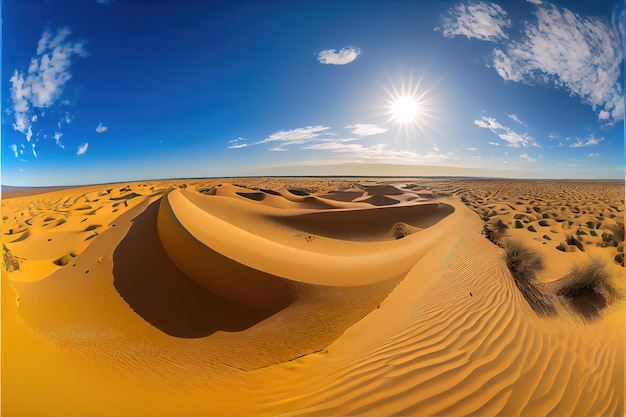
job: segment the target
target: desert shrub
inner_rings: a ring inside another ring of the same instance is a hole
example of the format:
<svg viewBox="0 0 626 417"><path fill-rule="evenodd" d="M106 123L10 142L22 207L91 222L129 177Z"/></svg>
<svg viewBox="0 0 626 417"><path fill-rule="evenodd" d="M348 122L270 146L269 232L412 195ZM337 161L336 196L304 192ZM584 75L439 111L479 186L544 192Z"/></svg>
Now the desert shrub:
<svg viewBox="0 0 626 417"><path fill-rule="evenodd" d="M537 272L543 269L543 263L539 254L530 248L524 246L521 242L514 240L509 240L504 244L505 254L505 262L510 271L516 285L525 299L536 313L540 316L550 316L556 314L555 300L546 286L537 280Z"/></svg>
<svg viewBox="0 0 626 417"><path fill-rule="evenodd" d="M543 269L543 263L541 258L537 252L523 245L520 241L514 240L508 240L504 246L505 252L505 258L507 266L516 280L525 283L535 280L537 272Z"/></svg>
<svg viewBox="0 0 626 417"><path fill-rule="evenodd" d="M4 269L8 272L13 272L20 269L20 265L19 260L16 256L12 254L10 250L3 244L2 247L3 255L3 259L2 261Z"/></svg>
<svg viewBox="0 0 626 417"><path fill-rule="evenodd" d="M567 275L555 282L556 287L555 291L559 296L563 297L565 302L571 307L574 312L586 319L591 319L597 317L602 310L619 297L619 293L613 285L611 281L611 275L607 269L606 263L599 258L593 258L584 265L575 265Z"/></svg>
<svg viewBox="0 0 626 417"><path fill-rule="evenodd" d="M59 266L63 266L68 264L73 258L77 256L74 252L70 252L70 253L59 258L53 261L54 264Z"/></svg>
<svg viewBox="0 0 626 417"><path fill-rule="evenodd" d="M393 225L391 231L392 236L396 239L400 239L414 233L419 230L419 229L402 222L398 222Z"/></svg>

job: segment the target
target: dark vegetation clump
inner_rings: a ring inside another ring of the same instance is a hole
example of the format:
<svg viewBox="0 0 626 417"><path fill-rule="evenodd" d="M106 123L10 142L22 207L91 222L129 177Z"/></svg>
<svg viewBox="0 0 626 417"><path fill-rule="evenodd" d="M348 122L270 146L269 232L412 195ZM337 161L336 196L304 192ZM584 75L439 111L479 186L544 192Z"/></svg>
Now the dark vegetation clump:
<svg viewBox="0 0 626 417"><path fill-rule="evenodd" d="M588 320L596 318L603 309L619 298L619 294L615 287L611 284L611 276L607 269L607 265L599 258L592 258L587 264L574 266L568 274L554 283L556 294L562 297L568 306L578 315Z"/></svg>
<svg viewBox="0 0 626 417"><path fill-rule="evenodd" d="M75 253L71 252L70 253L59 258L53 261L54 264L59 266L63 266L68 264L71 260L77 256Z"/></svg>
<svg viewBox="0 0 626 417"><path fill-rule="evenodd" d="M408 236L416 231L416 228L413 227L406 224L407 223L398 222L393 225L391 231L393 238L397 239L401 239L407 236Z"/></svg>
<svg viewBox="0 0 626 417"><path fill-rule="evenodd" d="M12 254L10 250L3 243L2 247L3 255L3 266L6 271L10 273L19 270L20 268L19 258Z"/></svg>
<svg viewBox="0 0 626 417"><path fill-rule="evenodd" d="M537 278L537 273L543 269L542 260L538 253L515 240L507 240L504 246L505 252L505 260L518 289L534 311L541 317L554 316L558 314L557 306L561 305L578 317L586 321L590 321L599 317L601 312L612 303L621 298L621 294L612 283L612 278L606 263L599 258L593 258L585 264L574 266L568 274L553 282L549 283L540 282Z"/></svg>
<svg viewBox="0 0 626 417"><path fill-rule="evenodd" d="M537 272L543 269L543 265L542 260L538 253L515 240L508 240L504 246L505 252L505 260L517 287L531 307L539 316L552 316L557 314L554 297L547 291L545 285L537 280Z"/></svg>

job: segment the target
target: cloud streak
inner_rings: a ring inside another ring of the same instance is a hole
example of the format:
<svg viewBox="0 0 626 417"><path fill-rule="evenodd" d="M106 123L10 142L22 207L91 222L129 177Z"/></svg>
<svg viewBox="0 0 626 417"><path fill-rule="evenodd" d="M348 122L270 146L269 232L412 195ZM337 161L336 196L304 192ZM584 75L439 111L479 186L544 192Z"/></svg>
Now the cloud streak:
<svg viewBox="0 0 626 417"><path fill-rule="evenodd" d="M584 142L579 139L576 140L576 142L569 145L570 148L574 148L585 147L589 146L598 145L599 143L600 142L604 140L604 138L596 138L592 135L593 136L590 136L586 142Z"/></svg>
<svg viewBox="0 0 626 417"><path fill-rule="evenodd" d="M95 131L98 133L102 133L107 131L108 129L108 127L104 126L103 125L101 121L97 127L96 127Z"/></svg>
<svg viewBox="0 0 626 417"><path fill-rule="evenodd" d="M466 36L468 39L473 38L485 41L496 41L508 39L505 29L510 28L511 22L506 12L498 5L494 3L476 2L478 3L458 4L448 10L448 15L442 18L442 28L437 28L437 30L442 30L444 36L450 38L456 36Z"/></svg>
<svg viewBox="0 0 626 417"><path fill-rule="evenodd" d="M508 142L508 145L515 148L532 146L539 147L534 138L526 133L521 134L514 131L510 128L499 123L495 118L483 116L479 119L474 121L475 125L481 128L488 129L497 135L501 140ZM495 142L488 142L494 146Z"/></svg>
<svg viewBox="0 0 626 417"><path fill-rule="evenodd" d="M369 146L365 146L359 143L345 143L350 141L350 139L342 139L338 140L328 140L324 142L311 144L302 147L303 150L316 150L329 151L335 153L347 155L351 160L370 161L394 163L419 163L424 164L437 163L449 160L452 156L444 154L429 152L424 154L420 154L412 151L387 149L387 144L376 144Z"/></svg>
<svg viewBox="0 0 626 417"><path fill-rule="evenodd" d="M537 22L525 24L523 39L510 43L501 49L493 49L491 65L504 80L529 84L543 83L552 84L558 88L564 88L595 110L600 109L598 116L600 120L609 120L609 115L615 120L622 120L624 116L624 105L621 76L623 28L616 22L608 22L592 17L583 17L568 10L549 5L539 8L535 13Z"/></svg>
<svg viewBox="0 0 626 417"><path fill-rule="evenodd" d="M88 149L89 144L87 143L82 143L77 149L76 155L82 155L86 153Z"/></svg>
<svg viewBox="0 0 626 417"><path fill-rule="evenodd" d="M345 65L350 63L354 61L361 53L360 49L352 47L345 47L338 51L334 49L324 50L318 53L317 60L322 64L341 65Z"/></svg>
<svg viewBox="0 0 626 417"><path fill-rule="evenodd" d="M60 100L65 86L72 76L70 70L72 61L76 56L81 57L87 56L84 41L75 41L70 38L71 32L68 28L59 28L56 33L49 31L44 31L38 42L35 56L32 57L25 73L15 70L9 80L12 105L12 111L15 120L12 126L14 130L24 134L26 142L30 142L33 135L33 126L45 113L44 109L50 108ZM69 123L69 114L64 122ZM36 157L36 150L32 147L34 156Z"/></svg>
<svg viewBox="0 0 626 417"><path fill-rule="evenodd" d="M380 134L384 133L388 131L388 129L380 127L374 124L355 124L353 125L345 126L346 129L352 129L350 133L355 135L362 136L368 136Z"/></svg>

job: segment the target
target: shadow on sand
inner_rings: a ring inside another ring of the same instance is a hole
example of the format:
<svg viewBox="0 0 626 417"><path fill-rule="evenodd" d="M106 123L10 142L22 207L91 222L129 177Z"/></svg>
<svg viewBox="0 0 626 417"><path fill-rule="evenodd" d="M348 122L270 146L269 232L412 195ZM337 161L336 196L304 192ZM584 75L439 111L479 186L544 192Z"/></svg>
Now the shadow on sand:
<svg viewBox="0 0 626 417"><path fill-rule="evenodd" d="M170 261L161 245L157 230L157 218L159 207L159 200L149 206L145 211L134 219L130 230L114 251L113 260L114 286L121 296L138 315L162 332L172 336L184 338L198 338L210 335L217 331L237 332L247 329L269 317L271 314L252 311L225 301L199 285L184 274Z"/></svg>

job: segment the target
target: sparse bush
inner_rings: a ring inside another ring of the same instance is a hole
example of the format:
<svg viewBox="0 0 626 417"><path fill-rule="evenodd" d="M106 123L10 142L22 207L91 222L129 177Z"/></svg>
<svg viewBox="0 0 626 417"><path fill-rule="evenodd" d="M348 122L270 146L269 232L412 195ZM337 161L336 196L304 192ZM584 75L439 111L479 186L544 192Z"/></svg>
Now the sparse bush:
<svg viewBox="0 0 626 417"><path fill-rule="evenodd" d="M392 236L396 239L401 239L420 230L417 228L402 222L398 222L393 225L391 232Z"/></svg>
<svg viewBox="0 0 626 417"><path fill-rule="evenodd" d="M539 316L549 316L557 314L554 299L547 289L545 285L537 280L537 272L543 268L543 263L539 254L533 250L525 246L521 242L514 240L508 240L504 246L505 252L505 260L517 287L531 307Z"/></svg>
<svg viewBox="0 0 626 417"><path fill-rule="evenodd" d="M575 265L568 274L554 283L556 294L564 298L566 303L579 315L586 319L591 319L597 317L602 310L619 297L619 293L611 282L611 276L607 268L606 263L599 258L592 258L589 262L583 265Z"/></svg>
<svg viewBox="0 0 626 417"><path fill-rule="evenodd" d="M3 266L6 271L10 273L20 269L20 265L19 260L16 256L12 254L10 250L3 243L2 247L3 253Z"/></svg>
<svg viewBox="0 0 626 417"><path fill-rule="evenodd" d="M516 280L526 283L536 280L536 276L537 272L543 269L543 263L541 258L537 252L525 246L520 242L516 240L508 240L505 245L505 256L506 264Z"/></svg>
<svg viewBox="0 0 626 417"><path fill-rule="evenodd" d="M74 252L70 252L70 253L59 258L53 261L54 264L59 266L63 266L68 264L73 258L77 256Z"/></svg>

